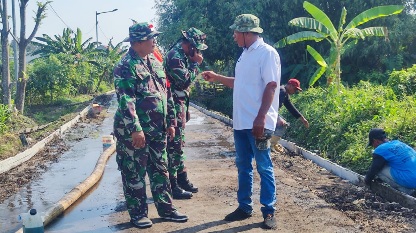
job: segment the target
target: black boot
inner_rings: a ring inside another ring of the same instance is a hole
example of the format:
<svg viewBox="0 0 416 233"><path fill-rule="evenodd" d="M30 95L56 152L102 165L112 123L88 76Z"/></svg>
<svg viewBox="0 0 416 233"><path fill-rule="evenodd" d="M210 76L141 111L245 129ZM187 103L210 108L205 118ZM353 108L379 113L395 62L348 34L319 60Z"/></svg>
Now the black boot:
<svg viewBox="0 0 416 233"><path fill-rule="evenodd" d="M186 191L194 193L196 193L198 192L198 188L191 183L187 177L187 172L181 172L183 173L178 173L178 178L177 180L180 187Z"/></svg>
<svg viewBox="0 0 416 233"><path fill-rule="evenodd" d="M172 193L173 199L189 199L194 195L190 192L188 192L179 187L176 177L170 177L171 187L172 189Z"/></svg>

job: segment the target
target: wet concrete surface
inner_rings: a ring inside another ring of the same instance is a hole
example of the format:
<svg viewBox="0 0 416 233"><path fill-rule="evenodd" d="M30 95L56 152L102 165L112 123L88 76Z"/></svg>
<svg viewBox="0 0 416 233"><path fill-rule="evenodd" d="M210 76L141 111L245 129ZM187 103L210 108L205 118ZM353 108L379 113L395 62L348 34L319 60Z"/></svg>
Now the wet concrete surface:
<svg viewBox="0 0 416 233"><path fill-rule="evenodd" d="M114 99L107 112L107 116L101 125L92 125L83 124L71 130L64 136L70 149L58 158L58 162L51 164L45 173L22 189L18 194L11 197L0 205L0 220L1 232L14 232L21 227L21 223L16 218L21 213L26 212L31 208L36 208L39 212L43 213L91 174L103 149L101 138L105 135L109 135L112 131L113 116L116 108ZM108 219L113 213L126 211L120 174L118 170L114 154L108 160L102 179L97 184L53 222L44 228L46 232L116 232L126 228L125 224L109 226ZM215 126L211 121L208 125L212 131L206 132L200 128L209 118L195 109L191 109L192 118L187 124L187 145L185 152L187 159L214 158L224 157L224 154L233 155L233 148L232 138L226 138L222 127L215 130ZM150 197L147 202L153 202ZM127 228L131 226L127 222Z"/></svg>
<svg viewBox="0 0 416 233"><path fill-rule="evenodd" d="M0 232L14 232L22 226L16 217L21 213L27 213L29 209L34 208L39 212L45 212L66 194L90 175L94 168L98 159L103 151L102 138L103 135L109 135L112 131L112 117L115 111L114 98L113 103L107 112L101 113L108 115L101 124L91 124L81 123L75 128L63 136L70 149L57 158L57 163L51 163L46 171L37 178L21 189L19 193L9 198L0 204ZM94 202L98 203L99 199ZM106 208L101 206L99 208Z"/></svg>
<svg viewBox="0 0 416 233"><path fill-rule="evenodd" d="M88 193L83 198L78 201L60 217L46 228L46 232L56 233L85 232L98 232L102 233L111 232L119 232L125 230L131 230L136 229L128 222L129 218L123 219L122 223L116 224L112 224L114 218L118 218L118 214L127 212L124 197L120 174L115 161L115 155L113 155L108 162L103 176L99 183ZM217 137L222 134L224 129L218 128L218 134L214 135L204 130L201 126L207 123L207 117L195 109L191 109L192 119L187 123L186 134L189 139L186 143L185 152L188 160L195 160L199 158L215 158L222 157L218 150L222 146L209 147L205 144L200 144L200 140L196 140L196 138L200 139L206 137L211 138L213 146L219 140L224 140ZM147 183L148 203L152 203L148 178ZM232 141L222 143L230 149L233 148ZM154 211L154 204L149 205L149 212ZM209 127L215 129L215 125L211 124ZM196 132L198 137L193 137Z"/></svg>

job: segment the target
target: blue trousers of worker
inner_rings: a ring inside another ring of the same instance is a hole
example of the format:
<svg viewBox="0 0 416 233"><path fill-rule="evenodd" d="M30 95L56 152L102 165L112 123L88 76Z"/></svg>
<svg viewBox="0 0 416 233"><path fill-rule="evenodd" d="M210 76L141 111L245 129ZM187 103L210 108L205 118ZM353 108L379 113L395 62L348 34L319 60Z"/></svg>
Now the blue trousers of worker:
<svg viewBox="0 0 416 233"><path fill-rule="evenodd" d="M261 210L264 218L268 214L274 214L275 210L275 205L277 200L276 195L276 186L273 165L270 154L270 147L263 151L256 148L254 136L253 137L251 129L247 129L243 130L234 130L234 136L236 152L236 160L235 160L238 171L238 186L237 197L239 205L239 208L248 213L252 213L253 209L253 202L251 197L253 192L253 167L252 163L254 158L256 162L258 172L261 178L260 185L260 202L262 205Z"/></svg>

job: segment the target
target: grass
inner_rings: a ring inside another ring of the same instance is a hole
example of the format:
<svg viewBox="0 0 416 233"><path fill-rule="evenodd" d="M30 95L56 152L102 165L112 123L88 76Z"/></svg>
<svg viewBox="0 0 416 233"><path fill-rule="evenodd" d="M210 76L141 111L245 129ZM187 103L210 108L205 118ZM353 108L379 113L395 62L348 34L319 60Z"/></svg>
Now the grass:
<svg viewBox="0 0 416 233"><path fill-rule="evenodd" d="M49 123L55 121L59 120L62 116L76 112L79 112L89 104L93 96L86 95L82 95L71 99L66 98L58 100L52 104L44 105L35 105L29 106L26 110L26 116L34 120L37 124L41 125Z"/></svg>
<svg viewBox="0 0 416 233"><path fill-rule="evenodd" d="M0 135L0 160L6 159L7 158L18 153L23 147L18 136L15 134L10 133L6 133L2 135Z"/></svg>
<svg viewBox="0 0 416 233"><path fill-rule="evenodd" d="M32 129L38 126L49 124L48 126L42 129L27 134L26 137L32 139L33 143L35 143L48 135L73 118L81 111L90 104L93 97L88 95L84 95L71 99L61 99L49 105L37 105L27 106L25 115L17 114L13 115L10 122L8 122L8 131L0 135L0 160L8 158L26 149L22 144L18 134L26 129Z"/></svg>

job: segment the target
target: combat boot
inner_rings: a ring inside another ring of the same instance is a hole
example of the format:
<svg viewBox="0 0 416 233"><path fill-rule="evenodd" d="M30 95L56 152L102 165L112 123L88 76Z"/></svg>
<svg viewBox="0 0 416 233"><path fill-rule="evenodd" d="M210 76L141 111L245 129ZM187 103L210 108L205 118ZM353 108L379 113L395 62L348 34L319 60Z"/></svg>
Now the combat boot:
<svg viewBox="0 0 416 233"><path fill-rule="evenodd" d="M171 187L172 189L172 193L173 199L189 199L194 195L190 192L188 192L184 190L178 185L176 177L170 177Z"/></svg>
<svg viewBox="0 0 416 233"><path fill-rule="evenodd" d="M183 173L178 173L178 178L177 180L180 187L186 191L194 193L196 193L198 192L198 188L191 183L187 177L187 172L181 172Z"/></svg>

